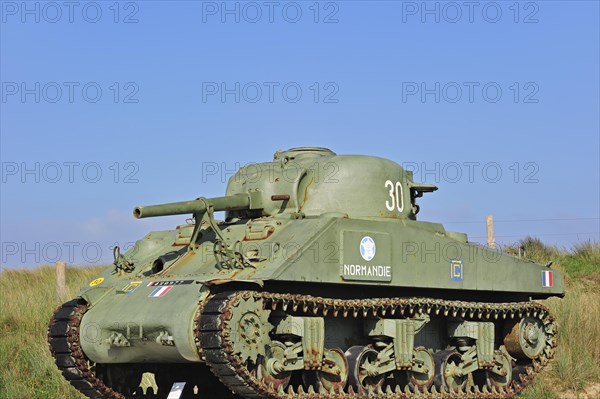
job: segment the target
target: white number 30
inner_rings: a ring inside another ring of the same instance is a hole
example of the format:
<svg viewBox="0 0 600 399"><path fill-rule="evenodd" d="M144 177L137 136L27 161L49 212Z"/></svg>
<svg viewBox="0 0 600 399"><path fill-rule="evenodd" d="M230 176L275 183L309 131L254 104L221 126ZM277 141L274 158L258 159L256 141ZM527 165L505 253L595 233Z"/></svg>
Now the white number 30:
<svg viewBox="0 0 600 399"><path fill-rule="evenodd" d="M385 181L385 188L389 187L389 192L390 200L386 200L386 207L388 211L394 211L396 208L399 212L403 212L403 188L401 182L396 182L395 184L390 180Z"/></svg>

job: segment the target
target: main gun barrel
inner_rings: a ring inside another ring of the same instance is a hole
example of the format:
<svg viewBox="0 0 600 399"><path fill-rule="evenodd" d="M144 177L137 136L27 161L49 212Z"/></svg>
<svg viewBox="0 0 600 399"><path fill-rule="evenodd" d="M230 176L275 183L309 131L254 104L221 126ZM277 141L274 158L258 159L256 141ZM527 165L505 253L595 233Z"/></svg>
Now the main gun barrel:
<svg viewBox="0 0 600 399"><path fill-rule="evenodd" d="M207 209L207 204L212 206L215 211L226 211L250 209L251 203L249 194L234 194L236 195L210 198L200 198L195 200L146 206L141 206L135 207L133 213L135 218L140 218L164 216L185 214L204 213Z"/></svg>

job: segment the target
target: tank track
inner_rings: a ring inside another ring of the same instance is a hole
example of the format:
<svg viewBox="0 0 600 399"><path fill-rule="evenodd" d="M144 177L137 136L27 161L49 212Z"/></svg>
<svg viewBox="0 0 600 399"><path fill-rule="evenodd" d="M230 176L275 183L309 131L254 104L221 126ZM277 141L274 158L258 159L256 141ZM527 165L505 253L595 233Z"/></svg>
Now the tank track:
<svg viewBox="0 0 600 399"><path fill-rule="evenodd" d="M422 298L361 299L328 299L306 295L282 294L251 291L221 292L211 297L205 304L197 322L196 339L210 368L223 384L236 394L248 398L293 399L411 399L415 398L432 399L512 399L525 388L555 354L557 328L553 317L545 306L535 302L509 303L481 303ZM252 297L263 301L264 309L288 311L313 316L353 317L366 316L392 317L400 315L408 316L421 313L467 318L473 320L513 319L528 316L540 319L545 326L547 337L542 355L537 359L513 368L513 382L505 389L496 389L495 385L489 391L486 386L480 390L477 386L455 392L448 392L442 387L439 392L434 385L422 391L412 391L407 388L403 391L398 387L358 393L351 387L338 391L324 391L316 392L310 387L306 393L302 386L276 389L257 379L255 373L250 371L234 350L226 322L230 319L235 306L240 300Z"/></svg>
<svg viewBox="0 0 600 399"><path fill-rule="evenodd" d="M91 369L87 359L81 350L80 341L79 326L83 315L87 310L87 304L82 298L76 298L60 306L53 314L48 329L48 343L56 364L69 383L85 395L93 399L127 399L121 394L113 390L102 382Z"/></svg>

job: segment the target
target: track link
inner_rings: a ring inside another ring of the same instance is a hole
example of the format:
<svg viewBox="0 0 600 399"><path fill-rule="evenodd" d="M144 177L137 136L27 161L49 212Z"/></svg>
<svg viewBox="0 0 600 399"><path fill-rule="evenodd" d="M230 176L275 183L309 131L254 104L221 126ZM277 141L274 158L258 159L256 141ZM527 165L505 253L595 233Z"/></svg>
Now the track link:
<svg viewBox="0 0 600 399"><path fill-rule="evenodd" d="M197 321L195 335L207 363L215 375L235 394L249 398L292 399L409 399L417 398L430 399L511 399L521 392L555 354L557 328L553 317L545 306L535 302L511 303L479 303L423 298L405 298L353 300L329 299L304 295L280 294L250 291L218 293L207 300ZM525 316L537 318L542 321L547 335L546 345L540 358L513 368L513 382L505 389L471 387L457 392L437 391L435 386L423 391L400 390L400 388L356 393L351 386L345 390L316 392L310 387L306 393L301 385L295 389L290 385L286 390L274 388L257 379L255 373L247 368L245 363L234 351L226 321L231 319L236 304L253 296L263 302L265 309L298 312L309 316L358 317L372 316L377 317L410 316L417 314L439 315L477 320L519 319Z"/></svg>

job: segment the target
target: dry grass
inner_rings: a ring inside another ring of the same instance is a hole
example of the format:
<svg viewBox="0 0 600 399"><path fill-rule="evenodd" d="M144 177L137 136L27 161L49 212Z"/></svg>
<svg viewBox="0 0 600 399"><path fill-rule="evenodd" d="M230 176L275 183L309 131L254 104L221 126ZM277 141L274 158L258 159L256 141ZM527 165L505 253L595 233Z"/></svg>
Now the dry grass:
<svg viewBox="0 0 600 399"><path fill-rule="evenodd" d="M552 387L552 392L556 396L540 395L540 389L544 389L538 384L528 391L523 397L534 399L560 397L568 397L586 399L597 399L597 396L589 396L584 393L592 385L600 382L600 289L588 287L579 281L567 279L567 296L563 299L552 298L546 302L556 316L559 325L558 344L556 356L550 367L541 374L546 387Z"/></svg>
<svg viewBox="0 0 600 399"><path fill-rule="evenodd" d="M64 380L57 370L50 355L46 341L47 324L54 310L58 305L55 288L55 270L51 267L43 267L33 270L5 270L0 273L0 350L0 399L53 399L57 398L74 399L82 399L81 395ZM76 295L79 289L93 279L101 269L95 268L70 268L67 272L67 281L70 297Z"/></svg>
<svg viewBox="0 0 600 399"><path fill-rule="evenodd" d="M559 342L555 359L543 373L538 381L525 391L522 397L528 399L599 399L600 391L596 389L600 382L600 243L588 242L574 246L571 250L560 250L554 247L545 245L535 238L528 238L513 246L508 247L506 251L515 253L519 246L524 249L527 257L542 263L553 259L555 268L564 273L566 286L566 295L563 299L552 298L544 302L550 307L558 322L559 328L558 338Z"/></svg>

